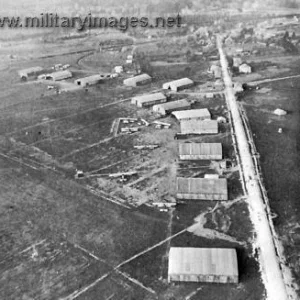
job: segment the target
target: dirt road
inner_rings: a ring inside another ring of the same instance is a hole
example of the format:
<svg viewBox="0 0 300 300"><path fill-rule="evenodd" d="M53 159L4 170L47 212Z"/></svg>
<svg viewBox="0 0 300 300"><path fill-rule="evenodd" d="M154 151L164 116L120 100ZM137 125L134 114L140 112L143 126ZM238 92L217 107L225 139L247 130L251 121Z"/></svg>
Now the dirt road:
<svg viewBox="0 0 300 300"><path fill-rule="evenodd" d="M225 93L228 109L231 115L237 144L238 154L240 158L242 173L244 179L250 211L250 215L256 234L256 241L255 245L257 249L262 279L266 290L268 300L280 300L297 299L296 293L292 286L292 279L288 270L280 262L285 260L281 257L277 242L274 238L273 231L273 226L271 218L267 215L267 204L264 199L260 185L259 174L257 174L251 151L249 146L249 142L248 138L239 109L237 104L232 86L232 81L228 71L228 63L222 48L222 42L220 36L218 39L218 47L225 86Z"/></svg>

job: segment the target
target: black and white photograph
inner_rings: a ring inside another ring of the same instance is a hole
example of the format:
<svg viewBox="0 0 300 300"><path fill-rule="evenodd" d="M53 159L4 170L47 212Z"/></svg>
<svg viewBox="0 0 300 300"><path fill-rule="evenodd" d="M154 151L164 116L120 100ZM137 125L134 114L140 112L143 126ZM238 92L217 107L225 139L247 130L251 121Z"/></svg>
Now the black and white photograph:
<svg viewBox="0 0 300 300"><path fill-rule="evenodd" d="M300 0L16 0L12 1L0 0L0 300L300 300Z"/></svg>

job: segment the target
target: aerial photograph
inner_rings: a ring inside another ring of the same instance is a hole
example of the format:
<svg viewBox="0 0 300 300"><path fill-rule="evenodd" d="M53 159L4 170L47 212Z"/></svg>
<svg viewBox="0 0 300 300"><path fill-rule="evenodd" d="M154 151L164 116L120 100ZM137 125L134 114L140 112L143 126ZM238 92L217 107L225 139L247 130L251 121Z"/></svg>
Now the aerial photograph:
<svg viewBox="0 0 300 300"><path fill-rule="evenodd" d="M0 300L300 300L300 0L83 0L0 0L0 217Z"/></svg>

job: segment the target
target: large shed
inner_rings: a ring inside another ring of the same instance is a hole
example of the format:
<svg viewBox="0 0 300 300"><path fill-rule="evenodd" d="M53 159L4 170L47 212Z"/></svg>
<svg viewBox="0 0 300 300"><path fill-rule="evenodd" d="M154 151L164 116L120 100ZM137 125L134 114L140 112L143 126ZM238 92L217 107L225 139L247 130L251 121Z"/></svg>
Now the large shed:
<svg viewBox="0 0 300 300"><path fill-rule="evenodd" d="M228 200L227 179L225 178L212 179L210 178L189 178L177 177L177 199L196 200Z"/></svg>
<svg viewBox="0 0 300 300"><path fill-rule="evenodd" d="M123 82L124 85L129 86L135 87L138 86L147 84L151 82L152 80L152 78L147 74L142 74L140 75L139 75L125 79Z"/></svg>
<svg viewBox="0 0 300 300"><path fill-rule="evenodd" d="M168 89L176 92L180 90L182 90L190 87L194 85L194 83L191 79L187 78L184 78L169 82L163 84L162 88L164 89Z"/></svg>
<svg viewBox="0 0 300 300"><path fill-rule="evenodd" d="M185 282L199 282L222 283L238 283L239 276L238 275L238 263L236 250L232 248L195 248L175 247L171 247L169 254L168 273L168 282L176 281Z"/></svg>
<svg viewBox="0 0 300 300"><path fill-rule="evenodd" d="M211 119L211 115L208 109L204 108L206 109L194 109L190 110L176 111L172 113L173 117L174 115L178 121L196 120L207 120Z"/></svg>
<svg viewBox="0 0 300 300"><path fill-rule="evenodd" d="M222 158L222 144L220 143L179 143L179 156L181 160L221 160Z"/></svg>
<svg viewBox="0 0 300 300"><path fill-rule="evenodd" d="M72 73L68 70L61 70L63 71L59 71L52 73L44 75L44 79L49 80L57 81L67 79L72 77Z"/></svg>
<svg viewBox="0 0 300 300"><path fill-rule="evenodd" d="M73 82L77 85L84 87L92 85L94 85L100 82L103 77L99 74L95 74L97 75L94 75L78 79L77 79Z"/></svg>
<svg viewBox="0 0 300 300"><path fill-rule="evenodd" d="M35 67L31 67L26 69L20 70L18 71L18 75L19 75L21 79L26 80L27 80L29 76L33 76L37 75L43 71L44 69L41 67L37 66Z"/></svg>
<svg viewBox="0 0 300 300"><path fill-rule="evenodd" d="M133 97L131 101L131 103L139 107L147 107L160 103L165 103L167 100L166 96L162 93L154 93L152 94L147 94L139 96Z"/></svg>
<svg viewBox="0 0 300 300"><path fill-rule="evenodd" d="M191 103L185 99L180 100L174 101L173 101L162 104L154 105L153 107L153 111L156 112L157 112L162 115L166 115L169 114L174 111L179 111L185 109L190 109L191 107Z"/></svg>
<svg viewBox="0 0 300 300"><path fill-rule="evenodd" d="M205 121L197 120L184 120L180 122L180 127L182 135L183 134L217 134L218 132L218 121L216 120L203 120Z"/></svg>

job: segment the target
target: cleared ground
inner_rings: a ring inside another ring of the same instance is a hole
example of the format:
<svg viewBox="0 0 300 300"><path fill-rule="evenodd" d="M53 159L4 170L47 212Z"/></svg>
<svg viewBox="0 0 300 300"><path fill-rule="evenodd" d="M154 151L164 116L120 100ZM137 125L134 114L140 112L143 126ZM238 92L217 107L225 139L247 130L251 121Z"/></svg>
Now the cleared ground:
<svg viewBox="0 0 300 300"><path fill-rule="evenodd" d="M138 134L113 136L111 127L115 119L121 117L137 117L152 121L159 118L150 111L134 107L129 101L132 96L161 88L162 82L173 77L172 73L157 77L151 85L133 89L122 86L120 78L89 88L88 92L78 91L56 95L43 84L29 83L20 83L15 71L23 66L14 63L9 71L0 74L0 82L7 87L1 92L2 103L0 112L1 176L0 184L1 198L1 261L6 272L0 277L1 287L0 294L2 299L74 299L135 299L184 299L190 295L191 299L246 299L259 299L263 291L257 271L255 260L251 257L251 224L245 221L241 227L241 213L247 220L248 210L242 199L228 207L221 205L216 208L215 203L193 202L181 205L173 211L161 212L147 205L153 202L174 195L176 174L199 176L205 173L220 173L228 178L230 200L241 197L242 192L231 139L229 124L221 124L219 135L187 138L187 140L223 142L225 158L233 161L231 168L222 170L217 163L206 162L202 163L178 162L177 145L174 134L180 130L177 121L170 117L158 119L172 124L170 129L157 129L153 126L146 127L141 125ZM171 245L238 247L241 281L240 285L170 284L166 282L168 250ZM195 95L180 94L172 97L195 99L194 108L209 107L214 118L226 115L226 108L222 96L211 100ZM48 66L55 63L70 63L76 77L81 77L84 72L83 66L76 64L82 55L74 55L32 60L29 65ZM212 238L207 232L204 237L183 231L178 237L169 238L193 224L196 217L207 212L207 221L200 225L225 235ZM124 184L108 177L108 173L136 170L139 174ZM202 62L189 70L192 80L200 74L206 79L206 65ZM74 177L76 167L96 176L75 181ZM139 144L159 144L159 149L138 151L132 147ZM236 237L236 242L232 242L231 236Z"/></svg>

